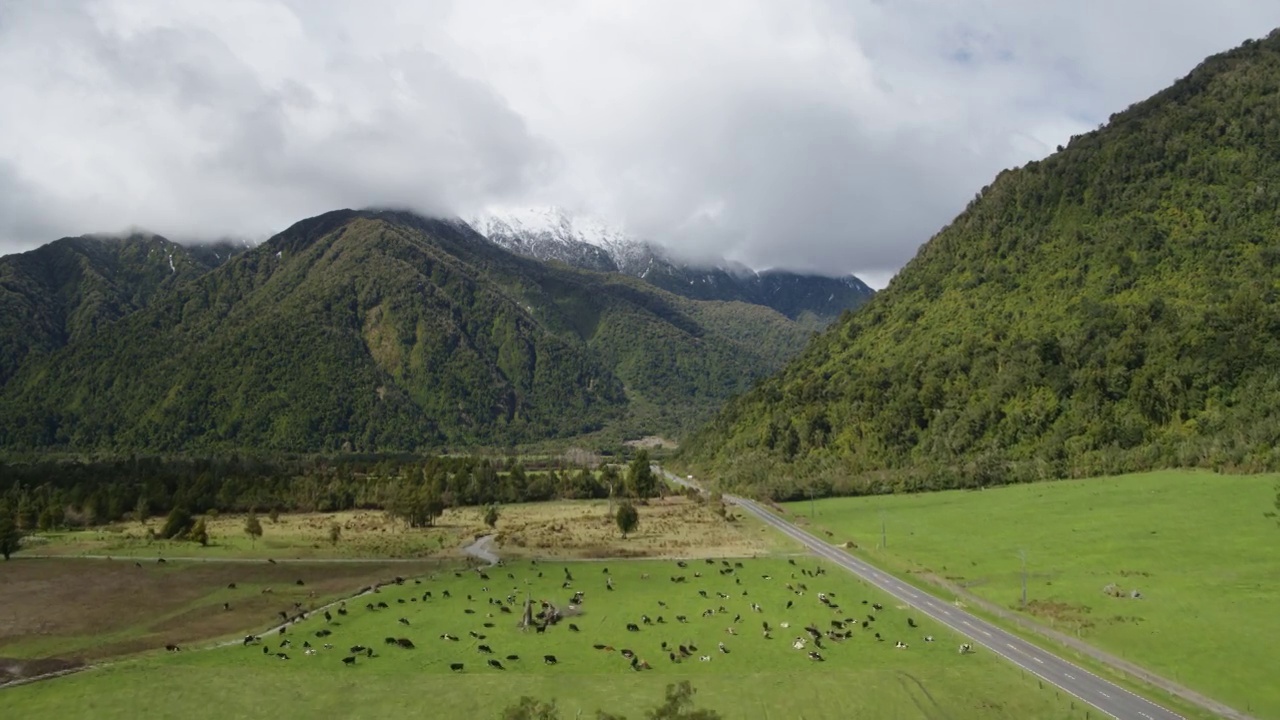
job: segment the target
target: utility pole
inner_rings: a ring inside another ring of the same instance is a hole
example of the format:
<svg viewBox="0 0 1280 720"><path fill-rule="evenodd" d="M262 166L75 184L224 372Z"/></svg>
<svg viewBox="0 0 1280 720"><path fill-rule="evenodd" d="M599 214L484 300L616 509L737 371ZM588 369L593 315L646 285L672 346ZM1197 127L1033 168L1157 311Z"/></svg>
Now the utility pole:
<svg viewBox="0 0 1280 720"><path fill-rule="evenodd" d="M1022 594L1021 603L1023 608L1025 609L1027 605L1027 580L1026 557L1026 553L1025 549L1020 549L1019 553L1022 563Z"/></svg>
<svg viewBox="0 0 1280 720"><path fill-rule="evenodd" d="M609 492L609 496L608 511L611 517L614 513L613 503L614 495L614 486L611 481L607 483Z"/></svg>

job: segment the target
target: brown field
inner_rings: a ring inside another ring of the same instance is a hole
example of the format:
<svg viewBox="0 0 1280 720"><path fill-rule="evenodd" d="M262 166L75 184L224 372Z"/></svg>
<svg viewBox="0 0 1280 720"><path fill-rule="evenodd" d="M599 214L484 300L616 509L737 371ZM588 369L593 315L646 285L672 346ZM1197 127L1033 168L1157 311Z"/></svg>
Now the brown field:
<svg viewBox="0 0 1280 720"><path fill-rule="evenodd" d="M44 559L18 557L0 565L0 682L56 667L59 661L73 665L160 648L167 644L199 644L252 632L260 632L278 622L278 613L300 602L304 608L314 608L376 582L423 573L439 567L438 563L339 562L319 563L199 562L138 563L132 560Z"/></svg>
<svg viewBox="0 0 1280 720"><path fill-rule="evenodd" d="M610 557L726 557L762 555L791 548L752 520L736 517L731 522L720 517L710 506L677 495L639 505L640 525L629 537L623 540L604 500L542 503L507 507L497 525L499 553L505 557L605 558ZM485 532L479 510L458 512L454 521L467 527L470 533Z"/></svg>
<svg viewBox="0 0 1280 720"><path fill-rule="evenodd" d="M244 516L230 515L206 519L211 539L208 548L189 542L149 539L146 528L159 528L161 518L152 518L148 524L120 523L84 531L49 533L33 539L24 553L55 556L102 555L117 557L326 559L330 558L461 558L463 547L481 535L497 532L499 553L511 557L558 557L566 559L628 557L746 556L796 548L748 517L726 522L707 505L679 496L652 500L639 507L641 522L637 531L623 540L612 518L607 517L608 501L568 501L504 505L495 530L484 525L482 508L448 509L434 527L413 529L377 510L281 515L276 522L262 515L263 536L255 541L243 533ZM338 543L329 542L329 527L336 523L342 530Z"/></svg>

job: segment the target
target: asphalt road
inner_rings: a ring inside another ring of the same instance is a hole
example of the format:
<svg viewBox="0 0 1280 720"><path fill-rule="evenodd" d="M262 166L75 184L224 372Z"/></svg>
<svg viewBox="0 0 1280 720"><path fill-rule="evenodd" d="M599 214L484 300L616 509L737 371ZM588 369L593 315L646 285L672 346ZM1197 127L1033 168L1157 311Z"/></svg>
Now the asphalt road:
<svg viewBox="0 0 1280 720"><path fill-rule="evenodd" d="M975 649L984 648L999 655L1020 668L1059 688L1113 717L1125 720L1181 720L1182 716L1156 704L954 606L917 589L802 530L748 499L725 494L725 500L754 515L764 522L801 543L813 553L852 573L940 623L969 638ZM698 485L660 469L667 479L680 485L700 489Z"/></svg>

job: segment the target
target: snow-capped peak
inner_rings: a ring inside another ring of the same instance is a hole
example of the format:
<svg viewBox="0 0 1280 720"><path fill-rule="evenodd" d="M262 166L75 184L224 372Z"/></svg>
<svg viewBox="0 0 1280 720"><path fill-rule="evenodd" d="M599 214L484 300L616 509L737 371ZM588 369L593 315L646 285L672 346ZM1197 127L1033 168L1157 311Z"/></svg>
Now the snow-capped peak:
<svg viewBox="0 0 1280 720"><path fill-rule="evenodd" d="M653 253L653 248L620 228L594 216L571 214L562 208L551 207L524 207L494 208L467 220L475 230L492 241L512 251L546 260L553 259L596 269L627 269Z"/></svg>

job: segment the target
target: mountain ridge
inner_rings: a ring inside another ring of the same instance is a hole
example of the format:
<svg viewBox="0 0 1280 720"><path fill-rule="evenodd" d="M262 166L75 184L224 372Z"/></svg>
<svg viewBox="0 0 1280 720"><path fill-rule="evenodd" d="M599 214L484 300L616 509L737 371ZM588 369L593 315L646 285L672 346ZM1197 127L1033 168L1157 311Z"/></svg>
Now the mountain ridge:
<svg viewBox="0 0 1280 720"><path fill-rule="evenodd" d="M459 222L395 211L341 210L302 220L253 249L160 292L130 312L46 352L31 356L0 389L0 448L106 452L175 452L248 449L287 452L422 451L451 447L504 446L598 432L678 432L783 360L807 331L766 307L691 301L616 272L604 274L544 263L507 252ZM168 257L153 258L168 273Z"/></svg>
<svg viewBox="0 0 1280 720"><path fill-rule="evenodd" d="M571 214L560 208L548 207L492 211L467 220L484 237L513 252L546 261L557 261L586 269L627 274L679 295L702 300L734 300L769 306L796 321L806 317L815 326L825 325L844 311L857 308L875 292L852 274L833 277L774 269L759 271L728 261L687 262L676 259L669 251L656 244L635 237L596 218Z"/></svg>

